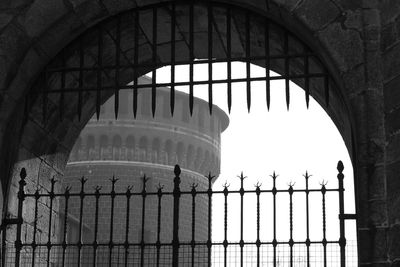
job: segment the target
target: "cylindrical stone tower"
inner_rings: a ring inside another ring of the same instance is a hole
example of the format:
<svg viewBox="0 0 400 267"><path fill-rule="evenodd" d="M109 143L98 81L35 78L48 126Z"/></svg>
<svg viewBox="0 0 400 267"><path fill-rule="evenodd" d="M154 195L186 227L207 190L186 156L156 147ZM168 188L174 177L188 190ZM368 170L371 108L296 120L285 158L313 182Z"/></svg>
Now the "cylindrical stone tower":
<svg viewBox="0 0 400 267"><path fill-rule="evenodd" d="M170 88L157 88L157 107L154 119L151 112L151 88L139 89L138 98L137 118L134 119L132 111L133 95L132 90L121 90L119 94L119 107L118 118L115 120L115 98L111 98L101 108L100 119L92 118L80 135L71 153L62 184L72 187L71 192L81 192L81 183L78 179L83 176L88 180L84 185L84 192L94 193L96 186L101 186L100 193L112 192L112 184L110 180L114 177L119 180L115 183L115 192L125 192L128 186L133 186L132 192L143 192L143 175L147 175L146 192L156 192L159 186L164 186L163 191L172 192L174 174L173 169L175 164L179 164L182 170L181 179L181 190L190 190L192 185L197 184L197 190L206 190L208 186L207 173L218 176L220 172L220 147L221 133L228 127L229 121L228 116L215 105L210 116L208 103L195 97L193 115L189 111L189 99L187 94L176 91L175 96L175 109L173 117L170 111ZM111 239L113 243L122 243L126 241L133 243L153 243L157 242L158 206L157 195L133 195L130 200L130 207L128 212L126 196L117 196L114 200L114 209L110 195L98 199L98 213L96 218L96 198L92 196L83 198L83 207L81 216L81 200L78 196L70 198L68 210L70 242L77 242L79 238L79 223L82 216L81 239L83 243L92 243L107 244ZM195 229L195 241L206 241L208 236L208 200L205 195L196 196ZM182 195L180 201L180 218L179 241L192 241L192 196ZM165 195L161 202L161 217L160 242L172 242L173 204L172 195ZM89 263L92 251L88 249L84 252ZM142 77L141 83L150 83L147 77ZM107 246L97 248L107 254ZM129 257L135 257L135 248L133 247ZM150 264L154 257L149 252L148 263ZM171 256L165 259L166 266ZM129 221L127 226L127 214L129 214Z"/></svg>

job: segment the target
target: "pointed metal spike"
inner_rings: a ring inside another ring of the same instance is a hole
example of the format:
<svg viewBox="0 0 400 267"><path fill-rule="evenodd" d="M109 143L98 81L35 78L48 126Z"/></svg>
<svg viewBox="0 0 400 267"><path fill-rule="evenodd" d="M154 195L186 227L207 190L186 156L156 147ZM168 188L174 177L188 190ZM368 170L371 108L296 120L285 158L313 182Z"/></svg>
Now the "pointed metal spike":
<svg viewBox="0 0 400 267"><path fill-rule="evenodd" d="M228 111L230 115L231 112L232 101L231 88L230 83L228 83Z"/></svg>
<svg viewBox="0 0 400 267"><path fill-rule="evenodd" d="M170 82L171 80L170 103L170 107L171 115L172 117L174 113L175 103L175 85L174 87L175 79L175 43L176 17L176 6L174 2L172 3L171 12L171 70L170 75L171 73Z"/></svg>
<svg viewBox="0 0 400 267"><path fill-rule="evenodd" d="M193 94L193 87L190 88L189 101L189 106L190 114L192 117L193 113L194 97Z"/></svg>
<svg viewBox="0 0 400 267"><path fill-rule="evenodd" d="M171 86L170 97L170 106L171 116L175 115L174 114L175 102L175 87L173 86Z"/></svg>
<svg viewBox="0 0 400 267"><path fill-rule="evenodd" d="M250 112L251 104L251 92L250 85L248 85L247 88L247 106L248 112Z"/></svg>
<svg viewBox="0 0 400 267"><path fill-rule="evenodd" d="M151 94L152 100L152 114L153 118L155 117L156 107L156 88L154 84L153 83L152 92L152 96Z"/></svg>
<svg viewBox="0 0 400 267"><path fill-rule="evenodd" d="M270 82L268 79L266 82L267 85L266 90L266 98L268 112L270 109Z"/></svg>
<svg viewBox="0 0 400 267"><path fill-rule="evenodd" d="M115 117L116 121L118 119L119 105L119 90L117 89L114 96L114 107Z"/></svg>
<svg viewBox="0 0 400 267"><path fill-rule="evenodd" d="M231 113L232 99L232 94L231 73L231 68L232 70L231 61L232 52L231 49L231 10L228 6L226 13L226 19L227 23L226 26L227 26L226 31L226 39L227 45L226 43L227 51L227 59L228 57L227 64L227 80L228 78L227 85L227 94L228 110L229 114Z"/></svg>
<svg viewBox="0 0 400 267"><path fill-rule="evenodd" d="M286 98L286 102L287 110L289 110L290 102L290 92L289 81L290 80L286 79L285 84Z"/></svg>
<svg viewBox="0 0 400 267"><path fill-rule="evenodd" d="M133 110L134 118L136 118L137 114L138 98L138 89L136 83L137 85L138 80L136 79L133 91Z"/></svg>
<svg viewBox="0 0 400 267"><path fill-rule="evenodd" d="M208 92L209 96L208 100L209 110L210 115L212 114L213 104L213 95L212 90L212 86L210 83L209 87L209 91Z"/></svg>

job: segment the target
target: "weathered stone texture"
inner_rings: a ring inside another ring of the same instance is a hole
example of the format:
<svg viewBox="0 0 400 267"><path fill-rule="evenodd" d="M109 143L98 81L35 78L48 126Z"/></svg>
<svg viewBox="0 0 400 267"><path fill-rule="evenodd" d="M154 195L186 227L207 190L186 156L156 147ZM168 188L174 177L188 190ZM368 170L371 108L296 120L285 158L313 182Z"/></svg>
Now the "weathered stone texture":
<svg viewBox="0 0 400 267"><path fill-rule="evenodd" d="M263 0L246 1L236 0L241 6L256 9L278 19L291 30L296 29L299 35L312 42L326 62L330 70L343 86L342 90L344 102L349 103L351 118L353 123L356 146L355 169L360 170L357 174L359 225L365 228L359 230L360 258L361 265L386 266L399 266L400 237L399 224L398 174L400 170L400 140L399 136L400 124L400 2L396 0L377 1L373 0L317 0ZM137 4L142 6L162 0L119 1L111 0L100 1L92 0L2 0L0 4L0 91L0 134L2 149L18 145L17 135L19 127L9 127L13 120L20 119L14 111L22 108L22 100L43 68L63 47L86 29L102 19L131 8ZM70 140L60 144L62 139L75 134L64 124L58 124L53 121L55 130L51 132L41 126L39 120L29 122L26 129L30 131L31 139L24 140L20 148L19 161L11 177L16 177L18 170L25 165L33 170L35 178L39 173L39 165L46 177L62 171ZM31 148L47 152L46 146L55 151L65 151L63 159L63 153L32 154ZM163 52L162 61L169 58L169 44L163 44L159 51ZM235 52L241 56L244 48L235 34ZM375 229L373 224L386 225L385 216L392 228L385 229ZM178 51L186 51L183 36L179 36ZM142 52L151 52L147 43L143 43ZM9 196L15 194L15 184L11 184ZM197 53L203 56L205 48ZM142 60L151 58L147 53ZM36 144L37 140L42 140L43 144ZM28 185L33 188L33 181ZM11 200L10 207L15 205ZM7 165L2 161L1 166ZM8 139L2 140L5 135ZM383 100L381 92L383 87ZM89 109L84 111L90 113Z"/></svg>

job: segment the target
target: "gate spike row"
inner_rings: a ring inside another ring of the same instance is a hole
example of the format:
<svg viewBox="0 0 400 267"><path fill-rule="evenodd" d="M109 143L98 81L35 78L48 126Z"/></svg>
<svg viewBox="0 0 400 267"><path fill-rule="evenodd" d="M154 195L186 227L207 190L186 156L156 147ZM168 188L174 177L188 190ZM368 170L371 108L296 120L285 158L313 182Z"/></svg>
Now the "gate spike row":
<svg viewBox="0 0 400 267"><path fill-rule="evenodd" d="M82 185L86 183L87 180L83 175L79 180Z"/></svg>
<svg viewBox="0 0 400 267"><path fill-rule="evenodd" d="M110 178L110 180L112 183L113 184L114 184L120 179L116 178L115 178L114 174L111 180Z"/></svg>
<svg viewBox="0 0 400 267"><path fill-rule="evenodd" d="M157 187L157 190L160 191L164 188L164 184L163 186L160 182Z"/></svg>
<svg viewBox="0 0 400 267"><path fill-rule="evenodd" d="M272 175L270 175L271 178L275 180L278 176L279 177L280 176L276 174L275 171L274 171Z"/></svg>
<svg viewBox="0 0 400 267"><path fill-rule="evenodd" d="M240 178L238 179L243 180L247 178L247 176L244 176L243 172L241 172L240 176L237 176L237 178Z"/></svg>
<svg viewBox="0 0 400 267"><path fill-rule="evenodd" d="M93 188L97 194L98 193L99 193L102 188L102 186L97 185L94 187Z"/></svg>
<svg viewBox="0 0 400 267"><path fill-rule="evenodd" d="M308 172L307 170L303 176L305 179L308 179L314 175L312 175L308 174Z"/></svg>

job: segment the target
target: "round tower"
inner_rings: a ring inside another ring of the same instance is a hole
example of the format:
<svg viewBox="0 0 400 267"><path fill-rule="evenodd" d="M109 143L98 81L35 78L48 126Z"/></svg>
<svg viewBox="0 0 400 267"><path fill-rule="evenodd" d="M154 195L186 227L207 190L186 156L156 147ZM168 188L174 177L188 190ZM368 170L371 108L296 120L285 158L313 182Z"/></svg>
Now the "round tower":
<svg viewBox="0 0 400 267"><path fill-rule="evenodd" d="M131 192L156 192L163 185L162 191L173 192L174 165L179 164L181 168L181 190L190 190L193 185L197 185L197 190L207 190L208 186L207 173L218 177L220 170L220 147L221 133L228 127L229 121L228 116L218 107L214 105L212 115L209 114L209 107L207 102L197 98L194 99L193 115L189 111L189 98L187 94L175 91L175 108L173 116L171 116L169 88L157 88L157 106L155 116L151 113L151 88L138 89L138 99L137 116L135 120L132 110L133 96L132 90L120 90L119 95L117 120L115 112L115 97L110 98L101 108L99 120L92 118L81 133L71 153L62 184L72 187L71 192L79 192L83 188L79 178L85 177L84 192L94 193L96 186L101 186L100 193L112 192L112 178L119 179L115 184L115 192L125 192L128 186L132 186ZM68 210L70 232L76 232L70 236L70 243L79 238L79 229L71 230L78 225L81 217L83 228L81 236L83 242L121 243L127 240L131 243L156 243L158 219L161 220L160 235L160 242L172 242L173 206L172 195L163 196L161 203L161 213L159 218L157 195L149 195L144 198L142 194L132 196L128 208L126 196L116 196L112 205L111 197L103 196L96 201L94 196L84 198L81 211L81 200L78 196L70 198ZM180 201L180 218L179 241L192 241L192 195L182 195ZM196 199L195 226L195 241L206 241L208 236L208 198L199 195ZM142 77L140 83L151 83L148 77ZM144 189L144 176L147 184ZM99 208L96 215L96 204Z"/></svg>

